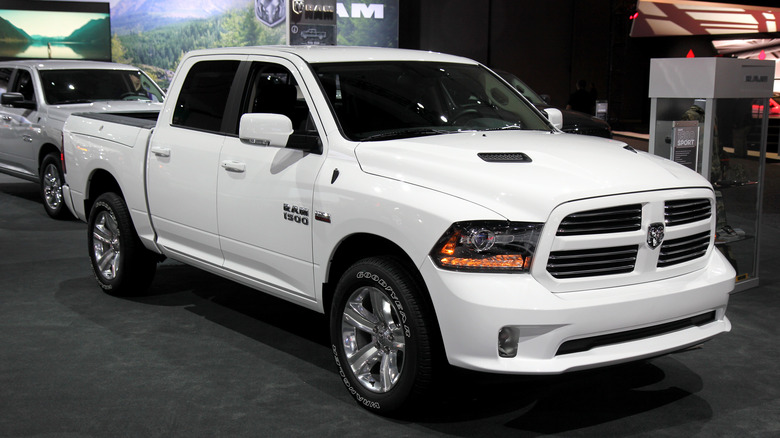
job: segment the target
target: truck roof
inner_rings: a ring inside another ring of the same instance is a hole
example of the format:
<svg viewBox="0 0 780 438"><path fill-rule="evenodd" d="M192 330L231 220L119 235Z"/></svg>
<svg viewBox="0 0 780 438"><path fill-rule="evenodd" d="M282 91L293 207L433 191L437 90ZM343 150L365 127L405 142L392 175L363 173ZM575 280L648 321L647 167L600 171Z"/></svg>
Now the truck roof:
<svg viewBox="0 0 780 438"><path fill-rule="evenodd" d="M466 58L434 52L404 49L352 46L258 46L227 48L197 50L190 52L190 56L200 56L224 54L261 55L286 54L293 54L310 63L345 62L376 61L429 61L476 64L474 60Z"/></svg>
<svg viewBox="0 0 780 438"><path fill-rule="evenodd" d="M125 70L138 70L138 68L129 65L117 63L96 61L76 60L64 60L39 59L35 60L17 60L0 62L0 67L14 67L25 66L41 70L61 70L84 69L102 69Z"/></svg>

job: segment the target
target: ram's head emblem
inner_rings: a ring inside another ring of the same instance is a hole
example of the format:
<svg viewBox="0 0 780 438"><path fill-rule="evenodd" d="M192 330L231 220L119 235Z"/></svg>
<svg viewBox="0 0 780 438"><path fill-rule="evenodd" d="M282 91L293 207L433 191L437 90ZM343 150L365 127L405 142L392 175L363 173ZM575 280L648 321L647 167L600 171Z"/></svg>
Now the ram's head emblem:
<svg viewBox="0 0 780 438"><path fill-rule="evenodd" d="M663 223L654 223L649 226L647 236L647 243L651 249L654 249L661 245L664 238L664 232L665 228Z"/></svg>

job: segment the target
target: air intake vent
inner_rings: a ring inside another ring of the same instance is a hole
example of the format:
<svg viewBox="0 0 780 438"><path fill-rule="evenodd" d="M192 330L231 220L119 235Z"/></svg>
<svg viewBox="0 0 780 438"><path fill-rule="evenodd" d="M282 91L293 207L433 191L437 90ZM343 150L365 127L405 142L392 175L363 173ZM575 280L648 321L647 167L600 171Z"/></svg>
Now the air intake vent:
<svg viewBox="0 0 780 438"><path fill-rule="evenodd" d="M654 326L637 329L623 332L615 333L568 341L563 343L559 348L556 355L563 355L587 351L594 348L639 340L657 336L694 327L699 327L716 321L716 313L712 311L707 313L688 318Z"/></svg>
<svg viewBox="0 0 780 438"><path fill-rule="evenodd" d="M709 246L710 236L710 232L703 232L697 234L663 242L661 248L657 266L660 268L674 265L699 258L705 255Z"/></svg>
<svg viewBox="0 0 780 438"><path fill-rule="evenodd" d="M520 152L514 153L478 153L478 156L483 160L487 162L532 162L531 158L525 154Z"/></svg>
<svg viewBox="0 0 780 438"><path fill-rule="evenodd" d="M707 219L711 218L711 205L709 199L691 199L689 200L682 200L666 201L664 213L666 226L673 226L685 224Z"/></svg>
<svg viewBox="0 0 780 438"><path fill-rule="evenodd" d="M631 245L617 247L567 251L552 251L548 259L547 270L554 278L563 279L610 275L629 273L633 271L636 261L638 249L638 245Z"/></svg>
<svg viewBox="0 0 780 438"><path fill-rule="evenodd" d="M641 204L629 205L597 210L593 210L576 213L568 215L560 224L557 231L557 236L565 236L614 233L639 230L641 226Z"/></svg>

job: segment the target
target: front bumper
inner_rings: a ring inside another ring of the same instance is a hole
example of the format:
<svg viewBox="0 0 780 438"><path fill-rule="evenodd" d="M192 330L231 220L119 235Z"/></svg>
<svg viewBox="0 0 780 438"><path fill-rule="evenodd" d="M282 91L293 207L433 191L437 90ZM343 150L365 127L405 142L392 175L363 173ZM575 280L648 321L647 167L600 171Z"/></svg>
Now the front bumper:
<svg viewBox="0 0 780 438"><path fill-rule="evenodd" d="M733 268L718 251L710 251L705 267L687 274L643 283L574 292L552 293L528 274L481 274L446 271L437 268L429 258L421 269L432 299L440 327L448 361L455 366L481 371L523 374L553 374L608 365L662 355L701 343L721 333L730 331L731 325L725 315L729 294L733 290L735 274ZM670 323L714 311L714 319L706 323L639 338L597 346L584 351L565 354L558 354L559 347L566 341L626 332ZM498 351L498 333L504 327L512 327L519 335L518 352L515 358L500 357Z"/></svg>

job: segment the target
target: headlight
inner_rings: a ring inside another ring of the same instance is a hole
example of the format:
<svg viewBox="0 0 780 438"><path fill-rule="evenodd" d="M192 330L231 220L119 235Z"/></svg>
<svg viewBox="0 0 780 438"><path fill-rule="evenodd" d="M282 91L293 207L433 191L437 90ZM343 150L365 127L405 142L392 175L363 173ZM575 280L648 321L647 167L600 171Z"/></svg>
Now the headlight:
<svg viewBox="0 0 780 438"><path fill-rule="evenodd" d="M537 223L504 222L496 221L473 221L453 224L439 240L431 252L431 256L439 268L453 270L491 272L527 272L530 267L543 224Z"/></svg>

